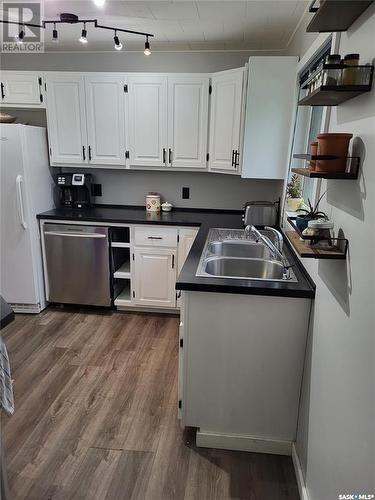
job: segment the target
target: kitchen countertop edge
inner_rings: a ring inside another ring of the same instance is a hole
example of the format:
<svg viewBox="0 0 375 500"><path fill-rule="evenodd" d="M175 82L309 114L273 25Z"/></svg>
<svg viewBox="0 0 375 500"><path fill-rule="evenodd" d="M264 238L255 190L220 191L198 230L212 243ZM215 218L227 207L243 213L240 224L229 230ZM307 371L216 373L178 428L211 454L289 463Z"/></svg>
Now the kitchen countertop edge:
<svg viewBox="0 0 375 500"><path fill-rule="evenodd" d="M167 225L186 227L199 227L199 231L183 267L176 281L176 290L222 293L303 298L315 298L315 286L300 260L296 257L288 240L284 235L287 258L293 264L298 283L292 283L237 279L233 278L209 278L196 276L196 271L206 240L209 229L214 227L238 229L243 228L240 215L242 212L237 210L197 209L180 209L176 208L171 212L163 212L154 218L150 218L143 207L135 206L96 206L89 209L53 209L37 215L38 220L55 220L109 223Z"/></svg>

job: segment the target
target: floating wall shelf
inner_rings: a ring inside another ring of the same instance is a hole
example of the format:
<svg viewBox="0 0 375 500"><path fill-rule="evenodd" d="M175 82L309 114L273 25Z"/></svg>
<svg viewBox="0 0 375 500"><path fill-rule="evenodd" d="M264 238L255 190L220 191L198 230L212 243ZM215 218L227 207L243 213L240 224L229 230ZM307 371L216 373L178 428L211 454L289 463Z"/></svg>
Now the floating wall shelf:
<svg viewBox="0 0 375 500"><path fill-rule="evenodd" d="M353 180L358 178L360 161L360 157L347 157L347 168L345 172L326 172L311 170L308 168L291 168L292 172L301 175L312 178L338 179L349 180ZM312 160L335 160L340 158L338 156L330 155L321 155L299 154L294 154L293 157L297 159Z"/></svg>
<svg viewBox="0 0 375 500"><path fill-rule="evenodd" d="M316 248L313 246L306 246L306 240L313 240L309 237L303 236L301 232L296 225L295 221L296 217L288 217L287 219L290 225L293 227L294 231L286 231L286 234L289 240L300 257L306 258L325 259L336 259L341 260L346 259L348 244L348 240L344 238L331 238L333 244L331 247L325 248Z"/></svg>
<svg viewBox="0 0 375 500"><path fill-rule="evenodd" d="M320 4L319 8L314 8L315 1L313 1L310 7L310 12L315 13L306 30L308 32L335 32L346 31L354 22L373 2L370 0L320 0Z"/></svg>
<svg viewBox="0 0 375 500"><path fill-rule="evenodd" d="M330 80L330 71L333 71L336 76L335 79L339 82L345 82L346 76L345 70L353 71L349 77L356 81L356 84L348 85L343 84L331 85L321 85L307 95L300 99L298 104L304 106L335 106L364 93L371 91L373 80L374 66L370 65L360 65L353 67L343 66L339 68L331 64L322 64L306 81L302 87L303 90L306 90L314 79L319 79L322 83Z"/></svg>

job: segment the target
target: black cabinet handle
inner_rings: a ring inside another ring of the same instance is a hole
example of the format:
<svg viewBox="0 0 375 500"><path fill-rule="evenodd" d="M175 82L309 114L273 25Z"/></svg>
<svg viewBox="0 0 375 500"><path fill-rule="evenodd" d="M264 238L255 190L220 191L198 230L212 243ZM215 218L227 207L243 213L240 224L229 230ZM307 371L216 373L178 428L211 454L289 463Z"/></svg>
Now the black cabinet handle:
<svg viewBox="0 0 375 500"><path fill-rule="evenodd" d="M239 153L237 149L235 152L234 168L237 168L239 165Z"/></svg>
<svg viewBox="0 0 375 500"><path fill-rule="evenodd" d="M234 166L235 162L235 150L232 150L232 156L231 165Z"/></svg>
<svg viewBox="0 0 375 500"><path fill-rule="evenodd" d="M161 240L164 238L160 237L148 236L148 239L153 240Z"/></svg>
<svg viewBox="0 0 375 500"><path fill-rule="evenodd" d="M4 85L1 81L1 96L3 100L5 97L4 89Z"/></svg>
<svg viewBox="0 0 375 500"><path fill-rule="evenodd" d="M175 261L175 257L173 253L172 255L172 269L174 269Z"/></svg>
<svg viewBox="0 0 375 500"><path fill-rule="evenodd" d="M91 151L91 146L90 145L88 146L89 160L93 159L92 158Z"/></svg>
<svg viewBox="0 0 375 500"><path fill-rule="evenodd" d="M171 148L169 148L168 153L168 160L171 165L172 162L172 152Z"/></svg>
<svg viewBox="0 0 375 500"><path fill-rule="evenodd" d="M85 151L85 146L82 146L82 153L83 159L85 162L86 158Z"/></svg>
<svg viewBox="0 0 375 500"><path fill-rule="evenodd" d="M166 150L167 149L163 148L163 163L166 163Z"/></svg>

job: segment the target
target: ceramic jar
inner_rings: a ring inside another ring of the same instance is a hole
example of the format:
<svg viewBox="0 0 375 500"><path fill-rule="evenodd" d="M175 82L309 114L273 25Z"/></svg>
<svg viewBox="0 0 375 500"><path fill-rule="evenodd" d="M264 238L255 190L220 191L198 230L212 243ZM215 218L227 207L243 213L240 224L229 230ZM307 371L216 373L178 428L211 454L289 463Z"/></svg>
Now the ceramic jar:
<svg viewBox="0 0 375 500"><path fill-rule="evenodd" d="M316 160L316 170L323 172L345 172L346 169L349 143L354 134L342 133L326 133L317 135L318 145L318 155L330 155L340 157L335 160Z"/></svg>
<svg viewBox="0 0 375 500"><path fill-rule="evenodd" d="M146 211L149 212L160 212L161 205L160 202L160 196L158 193L154 192L149 192L146 197Z"/></svg>

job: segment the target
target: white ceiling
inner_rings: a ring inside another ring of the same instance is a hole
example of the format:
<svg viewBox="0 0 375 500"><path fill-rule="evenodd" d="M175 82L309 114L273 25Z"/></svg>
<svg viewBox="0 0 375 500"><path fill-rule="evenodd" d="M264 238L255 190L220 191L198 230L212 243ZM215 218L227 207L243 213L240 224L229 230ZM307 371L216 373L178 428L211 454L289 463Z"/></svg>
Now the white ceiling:
<svg viewBox="0 0 375 500"><path fill-rule="evenodd" d="M162 50L271 50L286 48L309 2L302 0L217 1L211 0L185 1L138 1L106 0L104 7L97 7L93 0L44 0L44 18L49 19L57 18L61 12L70 12L86 18L97 18L99 23L107 25L154 33L155 37L151 41L151 49ZM45 30L46 50L83 51L113 51L113 33L87 26L89 43L85 46L77 41L82 25L62 25L59 31L59 44L51 44L51 30ZM129 50L143 50L144 39L139 36L118 34Z"/></svg>

